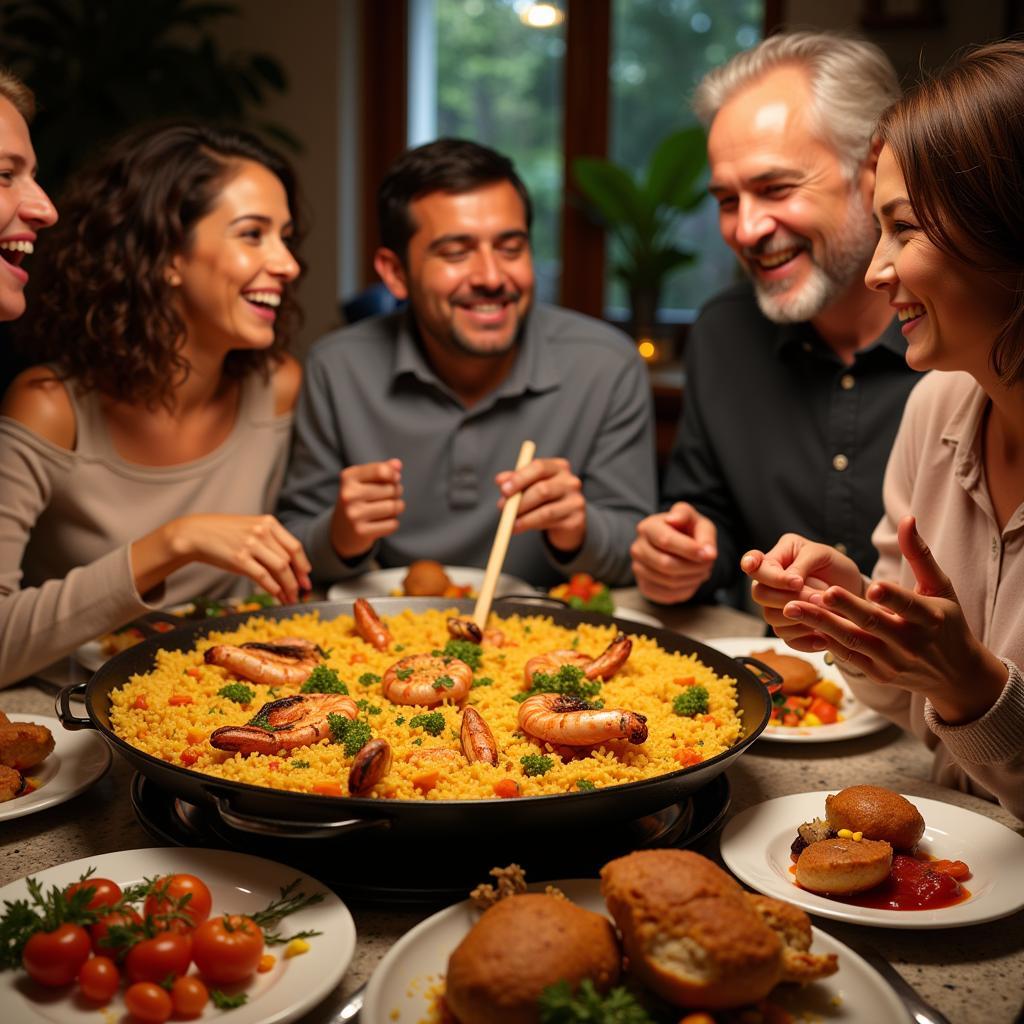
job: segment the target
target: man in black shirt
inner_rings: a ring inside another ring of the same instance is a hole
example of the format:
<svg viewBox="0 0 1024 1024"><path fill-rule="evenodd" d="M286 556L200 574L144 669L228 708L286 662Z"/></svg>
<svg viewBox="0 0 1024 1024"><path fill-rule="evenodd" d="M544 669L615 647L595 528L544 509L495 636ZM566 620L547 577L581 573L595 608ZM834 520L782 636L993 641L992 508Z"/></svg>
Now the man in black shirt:
<svg viewBox="0 0 1024 1024"><path fill-rule="evenodd" d="M865 42L824 33L793 33L774 36L707 75L697 90L694 106L709 128L710 191L719 204L720 230L751 280L711 299L694 325L687 345L684 413L664 481L663 512L641 521L631 552L637 583L647 598L664 603L708 598L740 581L739 558L747 548L770 548L784 532L792 531L837 545L869 573L875 558L869 535L882 514L881 479L907 394L918 376L903 361L904 344L886 295L869 290L862 281L878 236L871 209L877 151L872 132L879 113L900 94L894 70L880 50Z"/></svg>

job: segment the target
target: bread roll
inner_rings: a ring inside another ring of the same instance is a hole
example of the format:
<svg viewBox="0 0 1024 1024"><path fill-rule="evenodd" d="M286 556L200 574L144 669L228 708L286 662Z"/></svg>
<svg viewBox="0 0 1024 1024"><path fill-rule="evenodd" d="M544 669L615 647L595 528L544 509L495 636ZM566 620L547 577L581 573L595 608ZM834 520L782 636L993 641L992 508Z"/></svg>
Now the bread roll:
<svg viewBox="0 0 1024 1024"><path fill-rule="evenodd" d="M925 823L921 814L911 802L901 795L885 788L871 785L856 785L826 797L826 817L835 830L846 828L853 832L862 832L865 838L887 842L896 849L909 850L914 848L924 833Z"/></svg>
<svg viewBox="0 0 1024 1024"><path fill-rule="evenodd" d="M529 893L506 898L488 909L449 957L445 1000L460 1024L535 1024L539 1021L538 998L545 988L563 979L575 988L582 979L590 978L598 990L605 992L617 982L622 962L614 931L607 918L552 895Z"/></svg>
<svg viewBox="0 0 1024 1024"><path fill-rule="evenodd" d="M751 652L751 656L765 663L783 677L782 692L787 695L803 695L819 680L820 676L814 664L804 658L794 655L778 653L771 649Z"/></svg>
<svg viewBox="0 0 1024 1024"><path fill-rule="evenodd" d="M406 596L444 596L450 581L441 563L433 560L419 560L410 564L408 571L403 581L403 590Z"/></svg>
<svg viewBox="0 0 1024 1024"><path fill-rule="evenodd" d="M783 977L783 945L779 936L764 921L739 885L717 866L697 854L676 850L647 850L613 860L601 871L603 895L622 935L624 947L632 969L648 987L676 1006L721 1009L744 1005L765 997Z"/></svg>

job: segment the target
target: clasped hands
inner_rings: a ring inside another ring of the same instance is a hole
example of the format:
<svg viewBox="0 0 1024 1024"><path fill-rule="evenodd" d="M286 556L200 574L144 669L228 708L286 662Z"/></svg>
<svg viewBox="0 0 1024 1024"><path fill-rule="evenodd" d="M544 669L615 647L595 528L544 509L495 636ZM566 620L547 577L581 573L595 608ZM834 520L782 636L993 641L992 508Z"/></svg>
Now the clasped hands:
<svg viewBox="0 0 1024 1024"><path fill-rule="evenodd" d="M741 559L741 569L753 580L751 594L762 609L765 620L791 647L805 652L825 651L879 685L890 686L925 696L945 722L956 725L976 719L992 707L1005 685L1008 669L972 634L952 585L917 530L913 515L900 520L897 533L899 548L916 578L913 590L891 582L876 581L866 584L854 562L831 547L793 534L784 535L769 552L749 551Z"/></svg>
<svg viewBox="0 0 1024 1024"><path fill-rule="evenodd" d="M582 546L586 531L586 504L580 479L573 473L567 460L560 458L539 458L519 470L502 471L495 477L501 496L498 502L499 510L516 492L522 495L513 530L515 534L541 529L555 549L571 553ZM332 519L331 535L333 546L342 558L353 559L367 553L376 541L397 531L405 505L401 475L403 463L398 458L350 466L341 471L338 495Z"/></svg>

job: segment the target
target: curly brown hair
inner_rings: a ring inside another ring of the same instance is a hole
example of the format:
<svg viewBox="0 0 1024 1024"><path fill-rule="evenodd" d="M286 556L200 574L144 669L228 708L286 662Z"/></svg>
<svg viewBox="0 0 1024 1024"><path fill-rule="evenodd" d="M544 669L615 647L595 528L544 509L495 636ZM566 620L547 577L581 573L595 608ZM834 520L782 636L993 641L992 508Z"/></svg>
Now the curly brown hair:
<svg viewBox="0 0 1024 1024"><path fill-rule="evenodd" d="M903 175L910 200L927 237L948 256L981 269L1012 278L1013 310L992 346L991 365L1006 387L1024 380L1024 133L1020 130L1024 112L1024 40L1012 39L972 48L884 112L877 129L883 142L890 147Z"/></svg>
<svg viewBox="0 0 1024 1024"><path fill-rule="evenodd" d="M211 210L241 161L254 161L269 169L282 182L294 222L293 246L299 242L297 185L294 172L285 158L248 133L190 121L137 129L120 139L96 162L76 176L61 204L61 221L47 239L43 261L37 269L33 309L27 327L35 358L55 364L62 379L73 378L78 386L131 404L170 405L175 387L188 376L190 366L181 354L186 328L164 274L173 257L188 250L195 225ZM225 359L224 374L238 380L253 371L268 377L272 363L279 361L300 313L289 288L285 290L272 344L268 349L231 351Z"/></svg>

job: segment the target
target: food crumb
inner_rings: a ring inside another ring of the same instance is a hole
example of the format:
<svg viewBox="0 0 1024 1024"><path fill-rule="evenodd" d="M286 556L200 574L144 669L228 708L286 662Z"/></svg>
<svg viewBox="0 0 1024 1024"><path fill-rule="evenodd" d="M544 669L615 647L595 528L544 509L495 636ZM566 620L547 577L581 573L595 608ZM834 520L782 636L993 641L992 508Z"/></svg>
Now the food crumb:
<svg viewBox="0 0 1024 1024"><path fill-rule="evenodd" d="M496 867L491 869L489 873L497 882L497 886L487 883L480 884L470 892L469 897L477 909L484 911L503 899L526 891L526 884L525 873L519 864L512 863L505 867Z"/></svg>

